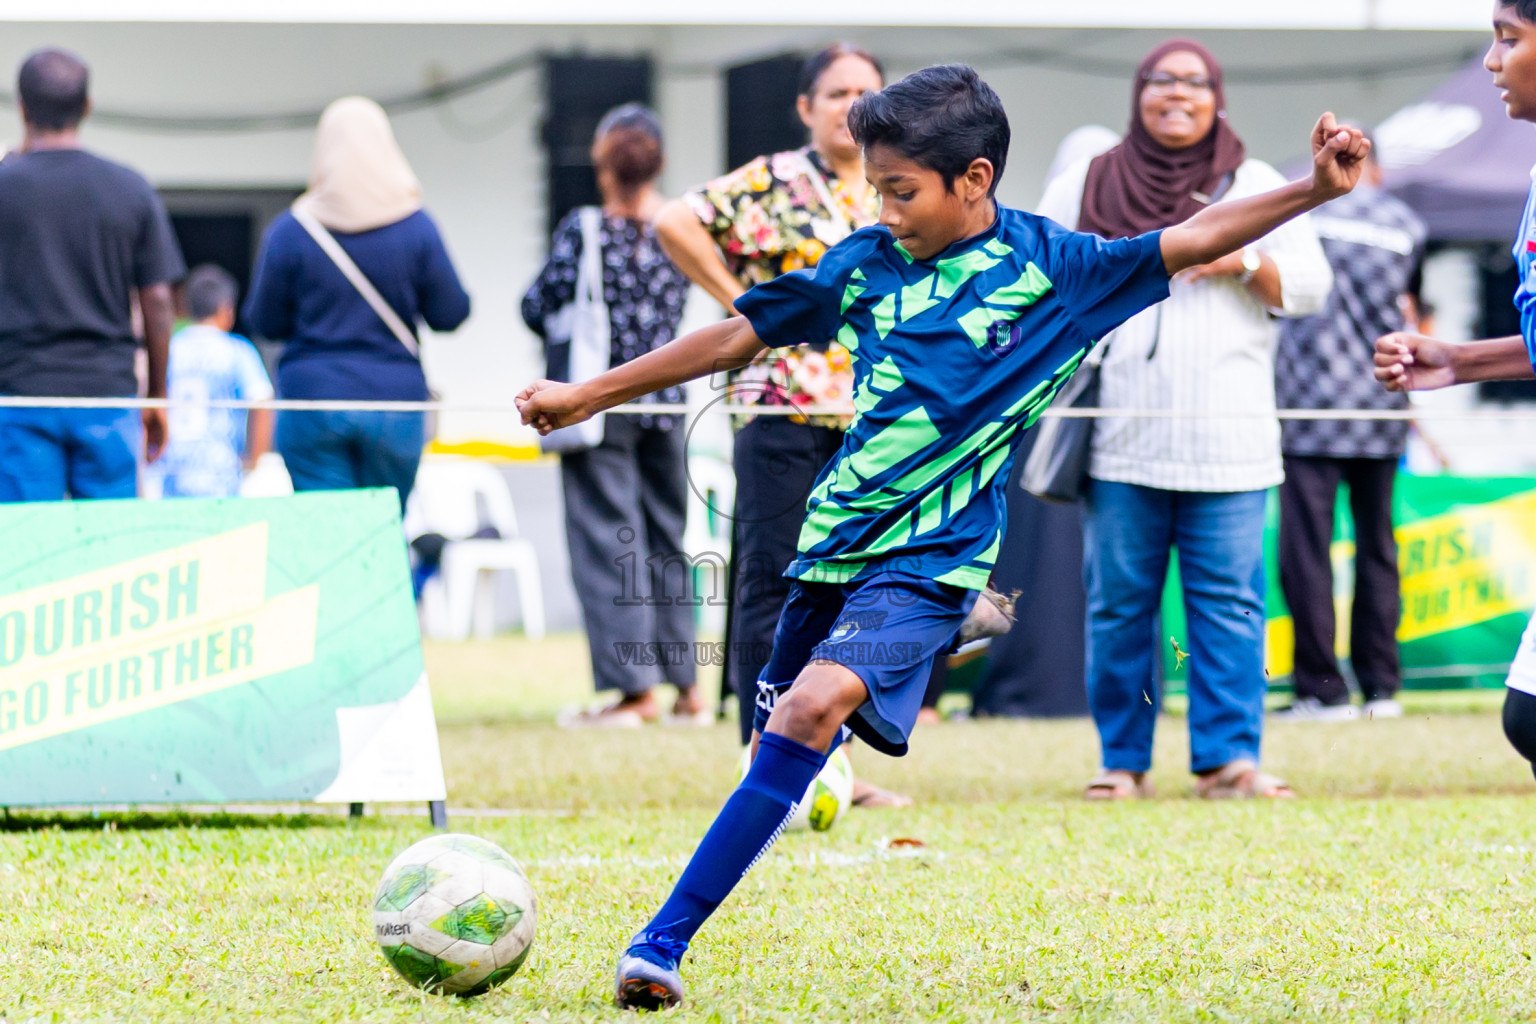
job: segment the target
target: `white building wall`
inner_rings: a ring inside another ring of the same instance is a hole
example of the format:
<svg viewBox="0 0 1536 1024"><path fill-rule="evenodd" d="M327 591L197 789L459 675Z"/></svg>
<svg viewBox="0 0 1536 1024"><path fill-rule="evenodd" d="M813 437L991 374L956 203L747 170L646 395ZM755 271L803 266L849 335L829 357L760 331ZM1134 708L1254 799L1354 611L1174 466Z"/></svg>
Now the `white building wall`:
<svg viewBox="0 0 1536 1024"><path fill-rule="evenodd" d="M0 18L14 20L83 21L176 21L205 20L228 22L538 24L652 24L689 25L716 21L740 25L836 25L845 11L814 0L781 0L770 9L723 7L714 0L655 0L641 7L628 0L568 0L557 6L489 0L440 0L428 6L414 0L225 0L213 6L202 0L7 0ZM931 27L938 21L969 26L1099 26L1360 29L1485 28L1485 11L1439 0L1293 0L1283 5L1232 4L1229 0L1169 0L1153 5L1140 0L1101 0L1093 4L1065 4L1057 0L975 0L962 6L937 7L929 0L886 0L877 13L883 24Z"/></svg>
<svg viewBox="0 0 1536 1024"><path fill-rule="evenodd" d="M92 62L96 102L105 110L187 115L274 112L318 107L338 96L357 92L384 100L527 53L651 54L658 64L657 101L670 137L664 187L673 193L723 170L723 83L718 71L733 63L846 37L885 57L893 76L930 63L955 59L974 63L1002 95L1013 119L1014 143L1000 197L1014 206L1034 203L1057 141L1073 128L1092 121L1119 128L1127 121L1131 69L1141 54L1171 33L1157 31L904 28L562 27L400 25L60 24L0 23L0 73L8 74L32 47L49 44L72 47ZM442 106L395 116L395 127L475 303L472 319L454 336L429 340L424 346L431 380L449 401L501 405L540 368L536 345L517 317L518 300L544 254L542 79L536 68ZM1281 162L1303 151L1313 119L1325 107L1369 122L1426 92L1447 72L1447 60L1479 47L1481 36L1466 32L1210 31L1200 35L1229 68L1231 120L1256 156ZM137 167L162 186L301 186L307 175L310 131L219 134L131 130L94 123L86 133L89 146ZM529 437L508 412L459 412L442 417L443 439L528 443ZM1257 82L1264 72L1297 64L1315 69L1312 82ZM709 318L709 304L694 302L690 320Z"/></svg>

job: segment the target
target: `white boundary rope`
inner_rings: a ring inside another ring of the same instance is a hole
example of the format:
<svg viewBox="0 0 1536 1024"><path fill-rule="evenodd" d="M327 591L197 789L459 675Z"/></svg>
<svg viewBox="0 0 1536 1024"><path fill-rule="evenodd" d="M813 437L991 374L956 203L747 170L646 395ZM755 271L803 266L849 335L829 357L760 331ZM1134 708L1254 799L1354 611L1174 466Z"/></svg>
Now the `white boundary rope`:
<svg viewBox="0 0 1536 1024"><path fill-rule="evenodd" d="M478 403L427 401L270 400L260 401L235 399L194 401L138 398L0 396L0 408L73 409L203 408L236 410L394 412L452 411L457 412L504 413L516 417L518 412L512 402ZM1536 423L1536 407L1514 408L1443 409L1421 407L1401 410L1296 409L1260 409L1193 412L1169 409L1049 408L1042 415L1047 418L1213 419L1231 420L1254 419L1357 421L1450 421ZM718 402L700 407L678 404L625 404L608 410L609 414L636 415L692 415L700 413L807 416L848 416L846 407L739 404Z"/></svg>

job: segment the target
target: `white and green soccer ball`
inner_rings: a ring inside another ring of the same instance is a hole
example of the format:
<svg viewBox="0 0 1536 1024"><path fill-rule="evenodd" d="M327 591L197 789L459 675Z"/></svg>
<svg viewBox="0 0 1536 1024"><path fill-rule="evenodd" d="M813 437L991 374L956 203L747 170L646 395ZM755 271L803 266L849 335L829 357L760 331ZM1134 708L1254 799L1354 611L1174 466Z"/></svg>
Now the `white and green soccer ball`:
<svg viewBox="0 0 1536 1024"><path fill-rule="evenodd" d="M386 959L414 987L447 994L478 995L509 979L528 957L536 929L536 902L532 888L517 861L494 843L466 834L442 834L417 842L388 865L376 890L373 915L376 938Z"/></svg>
<svg viewBox="0 0 1536 1024"><path fill-rule="evenodd" d="M851 763L843 747L839 746L832 754L818 776L811 782L786 826L786 830L799 830L808 829L821 832L827 831L851 805L854 779ZM744 750L739 762L737 781L744 779L751 762L750 747Z"/></svg>

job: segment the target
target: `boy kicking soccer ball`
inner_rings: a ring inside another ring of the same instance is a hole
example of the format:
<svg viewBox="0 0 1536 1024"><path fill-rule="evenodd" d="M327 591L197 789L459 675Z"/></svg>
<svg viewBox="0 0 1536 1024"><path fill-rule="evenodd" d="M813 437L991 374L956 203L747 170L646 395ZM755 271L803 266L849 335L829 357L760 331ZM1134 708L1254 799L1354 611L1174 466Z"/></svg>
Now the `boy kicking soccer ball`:
<svg viewBox="0 0 1536 1024"><path fill-rule="evenodd" d="M1522 282L1514 297L1520 315L1522 335L1457 344L1401 332L1384 336L1376 342L1375 375L1390 391L1433 390L1454 384L1507 379L1529 379L1536 375L1532 364L1536 357L1536 172L1534 168L1532 191L1521 220L1514 252ZM1536 0L1495 1L1494 40L1483 62L1503 96L1509 118L1536 123ZM1536 619L1533 615L1508 674L1503 723L1507 738L1522 756L1536 764Z"/></svg>
<svg viewBox="0 0 1536 1024"><path fill-rule="evenodd" d="M583 384L534 383L517 397L523 421L546 433L652 391L750 362L761 350L835 337L854 355L857 417L808 498L791 588L759 686L754 763L698 847L668 900L621 956L615 981L618 1006L651 1009L677 1005L684 996L677 965L696 931L773 841L846 729L885 753L905 754L934 654L947 646L989 578L1001 540L1006 482L1019 439L1100 336L1167 295L1170 274L1218 259L1355 186L1369 143L1325 114L1313 134L1314 176L1266 194L1209 208L1180 226L1112 243L997 204L993 198L1011 138L998 96L968 67L939 66L918 72L854 105L848 121L882 201L881 226L859 230L825 254L814 272L796 271L755 287L735 302L741 315L697 331Z"/></svg>

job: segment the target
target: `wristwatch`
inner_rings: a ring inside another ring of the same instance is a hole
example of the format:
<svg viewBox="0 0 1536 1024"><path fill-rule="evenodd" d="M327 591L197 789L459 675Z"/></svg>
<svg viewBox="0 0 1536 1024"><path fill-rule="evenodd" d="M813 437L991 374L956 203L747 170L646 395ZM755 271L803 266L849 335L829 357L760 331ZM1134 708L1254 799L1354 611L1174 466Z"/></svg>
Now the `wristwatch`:
<svg viewBox="0 0 1536 1024"><path fill-rule="evenodd" d="M1238 279L1241 284L1245 286L1251 282L1261 268L1261 254L1257 248L1251 245L1243 248L1242 253L1242 273Z"/></svg>

